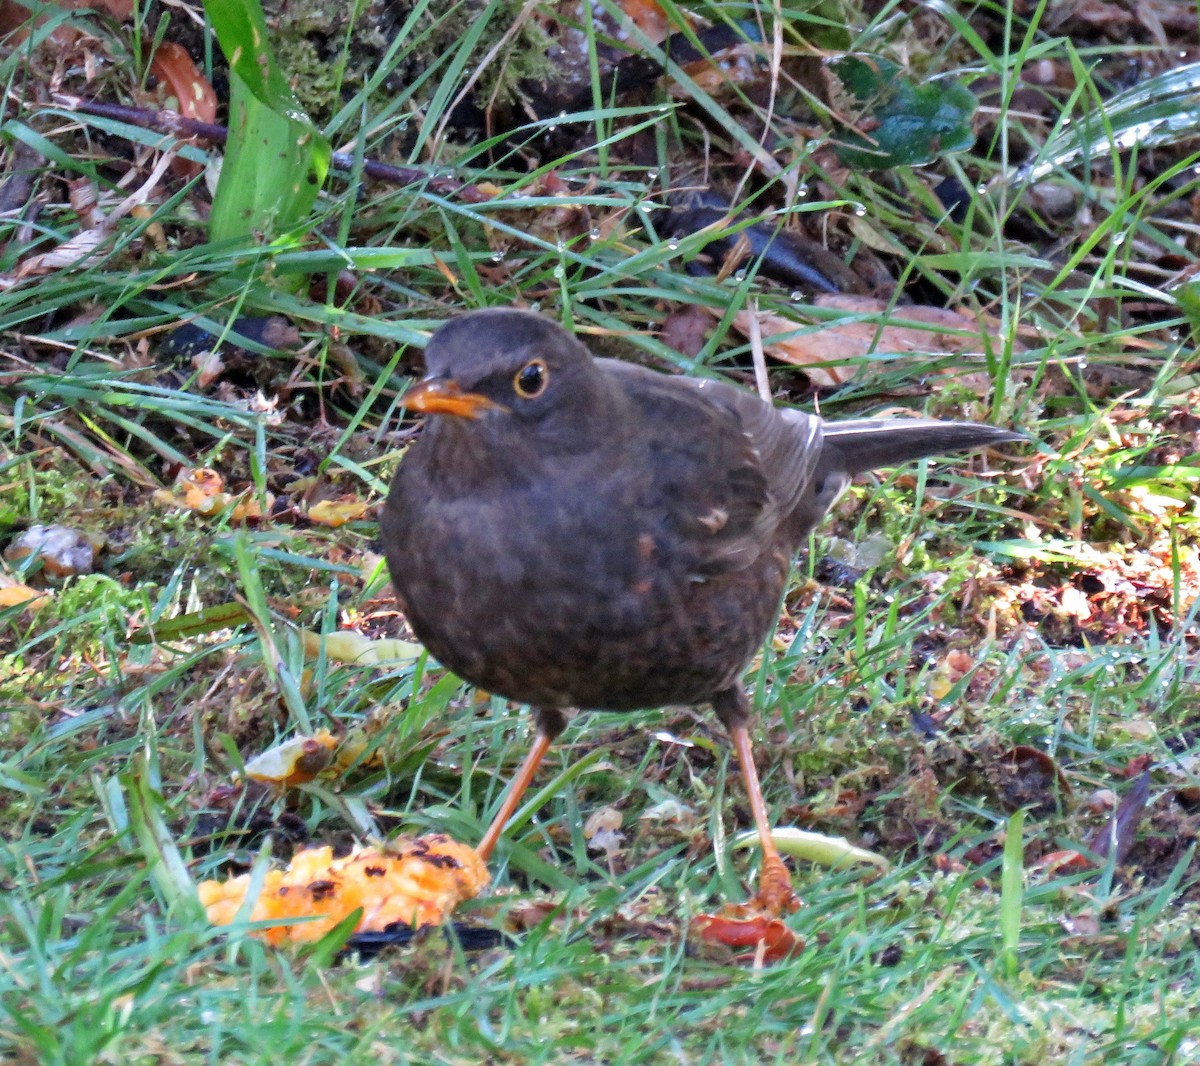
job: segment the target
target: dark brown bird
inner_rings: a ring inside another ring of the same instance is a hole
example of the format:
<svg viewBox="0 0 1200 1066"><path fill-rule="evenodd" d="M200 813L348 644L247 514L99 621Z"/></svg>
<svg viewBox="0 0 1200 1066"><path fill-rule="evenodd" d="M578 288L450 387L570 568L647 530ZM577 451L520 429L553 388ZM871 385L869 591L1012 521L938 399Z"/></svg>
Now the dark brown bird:
<svg viewBox="0 0 1200 1066"><path fill-rule="evenodd" d="M798 906L771 832L746 730L750 706L740 676L773 627L793 554L856 473L917 458L1024 439L1018 434L986 425L918 420L855 420L831 423L800 411L777 409L728 384L670 376L592 355L577 339L546 318L520 310L483 310L462 315L436 330L425 349L427 377L407 394L408 407L433 416L400 464L382 518L382 536L392 580L415 634L443 665L482 689L532 706L537 729L536 740L478 849L486 860L570 708L618 711L709 702L733 740L764 854L757 906L773 916Z"/></svg>

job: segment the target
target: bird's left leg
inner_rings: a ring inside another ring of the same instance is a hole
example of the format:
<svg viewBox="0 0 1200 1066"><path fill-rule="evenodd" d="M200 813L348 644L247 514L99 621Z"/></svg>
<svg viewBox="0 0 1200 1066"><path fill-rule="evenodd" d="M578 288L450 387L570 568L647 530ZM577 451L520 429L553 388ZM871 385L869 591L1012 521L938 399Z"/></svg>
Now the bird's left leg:
<svg viewBox="0 0 1200 1066"><path fill-rule="evenodd" d="M748 729L749 707L745 692L738 686L719 692L713 700L714 709L728 730L736 752L760 841L763 857L758 893L745 904L726 904L718 914L698 914L692 923L693 934L703 941L728 947L754 949L746 957L758 964L787 958L803 947L803 941L783 922L781 915L795 911L801 903L792 888L790 875L774 841L756 769Z"/></svg>
<svg viewBox="0 0 1200 1066"><path fill-rule="evenodd" d="M749 704L745 691L739 685L719 692L712 701L714 710L728 731L735 750L758 834L763 857L758 892L752 902L771 918L799 909L800 900L792 888L791 877L775 844L753 756L752 745L748 730Z"/></svg>

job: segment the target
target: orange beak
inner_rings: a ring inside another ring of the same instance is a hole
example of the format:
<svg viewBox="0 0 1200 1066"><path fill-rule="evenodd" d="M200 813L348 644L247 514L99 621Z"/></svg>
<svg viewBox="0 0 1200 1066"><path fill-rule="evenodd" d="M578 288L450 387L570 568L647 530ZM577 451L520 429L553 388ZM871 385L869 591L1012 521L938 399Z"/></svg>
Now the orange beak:
<svg viewBox="0 0 1200 1066"><path fill-rule="evenodd" d="M503 406L481 394L466 392L456 383L446 378L428 378L409 389L404 398L405 406L410 410L426 414L445 414L477 420L485 411L492 409L504 410Z"/></svg>

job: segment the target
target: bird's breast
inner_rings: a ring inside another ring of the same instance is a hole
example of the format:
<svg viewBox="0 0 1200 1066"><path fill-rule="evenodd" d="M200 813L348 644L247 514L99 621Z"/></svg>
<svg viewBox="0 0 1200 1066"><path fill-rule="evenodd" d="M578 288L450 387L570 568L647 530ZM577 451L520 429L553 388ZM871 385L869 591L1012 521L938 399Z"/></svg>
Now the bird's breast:
<svg viewBox="0 0 1200 1066"><path fill-rule="evenodd" d="M385 510L383 538L394 582L416 635L444 665L485 690L534 705L618 710L703 701L735 678L771 626L787 568L766 554L753 565L734 573L697 581L694 545L685 544L655 508L643 506L625 479L597 477L564 488L563 478L505 485L502 492L430 493L418 470L407 479L402 466ZM710 524L720 527L720 515L708 515Z"/></svg>

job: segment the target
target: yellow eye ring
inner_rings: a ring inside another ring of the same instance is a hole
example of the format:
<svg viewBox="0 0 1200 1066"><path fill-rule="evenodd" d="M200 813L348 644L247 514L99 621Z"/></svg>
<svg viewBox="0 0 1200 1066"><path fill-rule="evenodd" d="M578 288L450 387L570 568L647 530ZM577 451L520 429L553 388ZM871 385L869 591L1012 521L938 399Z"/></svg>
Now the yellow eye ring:
<svg viewBox="0 0 1200 1066"><path fill-rule="evenodd" d="M513 388L520 397L527 399L534 399L543 393L548 383L548 372L545 362L541 359L534 359L525 364L515 375L513 381Z"/></svg>

